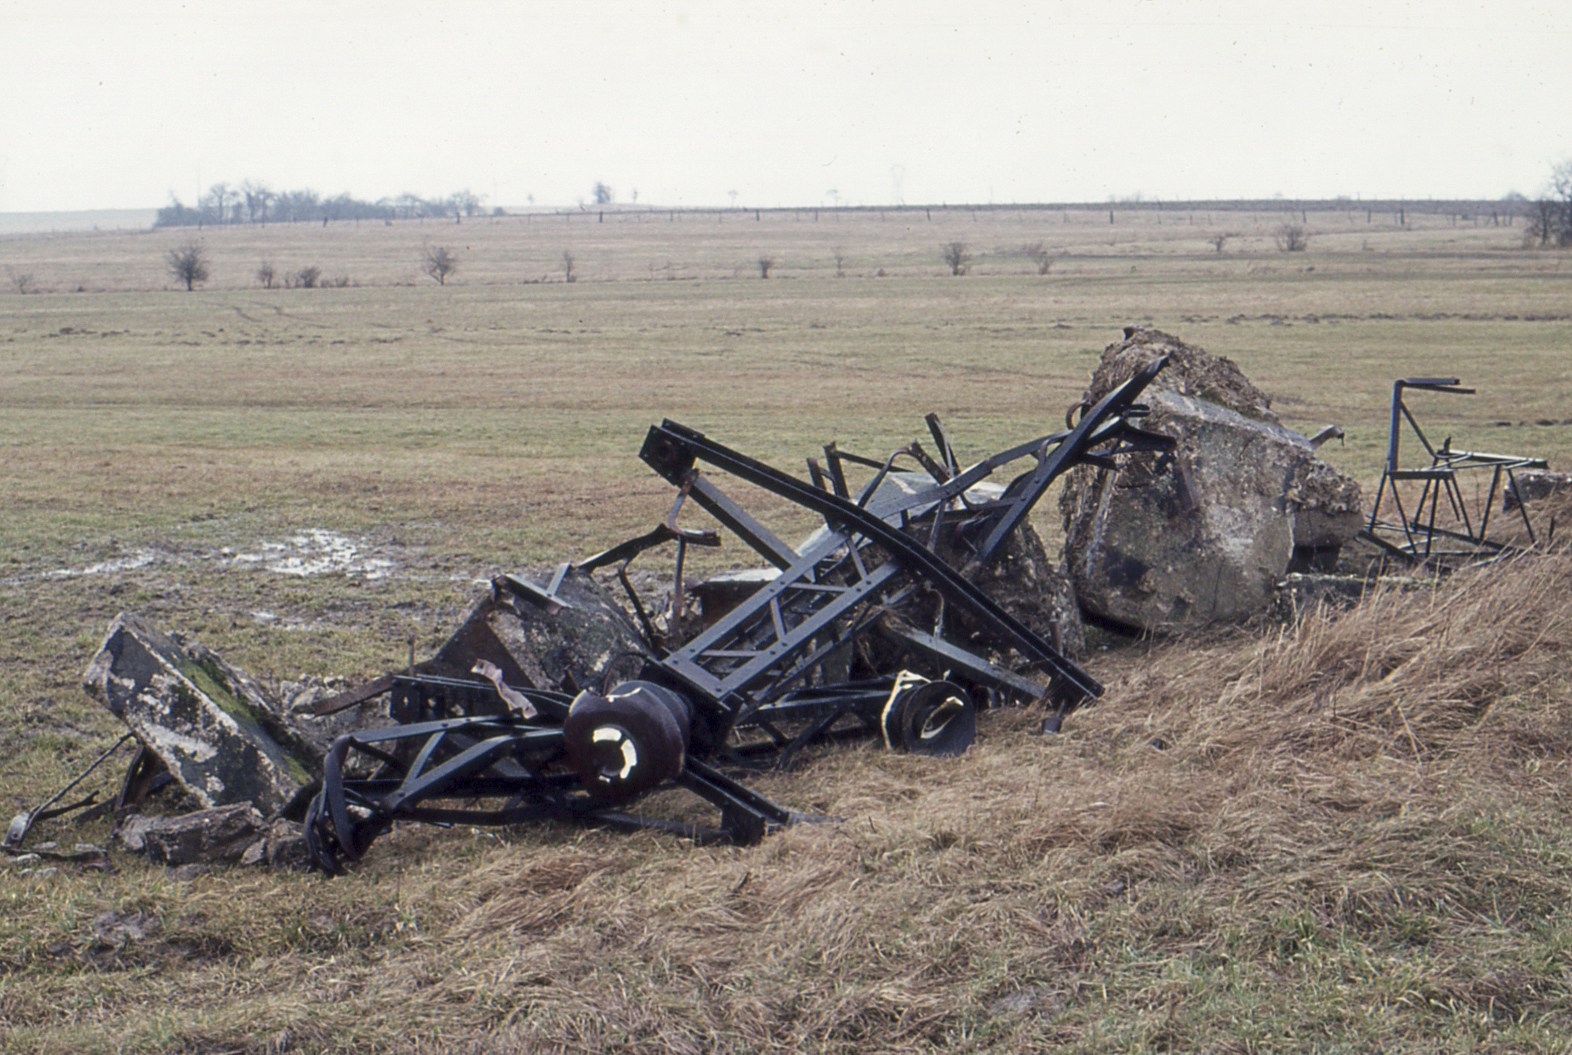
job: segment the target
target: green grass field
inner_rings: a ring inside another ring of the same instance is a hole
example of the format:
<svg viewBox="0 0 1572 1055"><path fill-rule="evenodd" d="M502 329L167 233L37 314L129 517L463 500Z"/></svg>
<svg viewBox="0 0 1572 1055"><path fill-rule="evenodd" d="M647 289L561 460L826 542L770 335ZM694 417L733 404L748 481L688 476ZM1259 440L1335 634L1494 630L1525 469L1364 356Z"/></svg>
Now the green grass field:
<svg viewBox="0 0 1572 1055"><path fill-rule="evenodd" d="M1252 207L1011 208L535 215L469 221L12 236L0 240L0 268L39 292L0 291L0 793L17 813L64 783L120 734L77 683L114 613L131 608L203 642L266 681L375 676L445 639L479 580L586 555L654 526L672 496L636 456L647 425L668 416L791 470L826 443L878 455L925 434L922 415L937 410L965 459L1056 429L1123 325L1145 322L1236 361L1294 429L1342 424L1348 440L1321 453L1373 488L1384 455L1390 382L1401 376L1458 376L1479 394L1412 399L1433 438L1572 464L1572 267L1488 210L1324 204L1301 213L1264 202ZM345 879L221 870L180 880L123 854L111 875L0 865L0 1051L495 1051L1565 1051L1572 1028L1567 655L1567 569L1555 563L1346 622L1096 654L1085 664L1111 691L1052 741L1031 736L1029 714L991 712L964 760L916 759L851 748L756 783L778 801L844 818L783 833L752 849L697 849L669 839L561 829L402 831L376 844L363 870ZM269 571L266 553L314 553L314 531L341 535L386 573ZM167 250L196 235L213 263L210 282L188 294L163 269ZM263 260L282 273L313 265L345 287L264 290L253 276ZM442 288L419 272L423 244L450 245L461 268ZM1312 232L1306 252L1277 252L1272 235L1290 219ZM105 830L47 821L34 839L99 840ZM939 247L960 240L973 256L969 275L950 276ZM752 564L733 544L706 566ZM1049 272L1023 251L1042 244Z"/></svg>

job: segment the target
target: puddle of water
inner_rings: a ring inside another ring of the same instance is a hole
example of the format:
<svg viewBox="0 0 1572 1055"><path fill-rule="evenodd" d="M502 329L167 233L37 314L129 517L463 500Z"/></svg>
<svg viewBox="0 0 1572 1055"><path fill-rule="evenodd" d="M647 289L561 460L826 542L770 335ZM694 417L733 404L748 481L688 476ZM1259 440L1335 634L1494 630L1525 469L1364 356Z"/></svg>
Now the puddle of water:
<svg viewBox="0 0 1572 1055"><path fill-rule="evenodd" d="M360 546L348 537L321 529L310 529L295 535L283 542L265 542L254 552L226 555L229 562L238 565L257 564L274 573L297 576L308 576L336 572L376 579L386 576L395 566L392 560L364 555Z"/></svg>
<svg viewBox="0 0 1572 1055"><path fill-rule="evenodd" d="M80 568L68 568L54 569L43 573L41 577L49 579L62 579L120 571L129 570L146 566L158 560L158 554L150 550L140 550L129 556L102 561Z"/></svg>
<svg viewBox="0 0 1572 1055"><path fill-rule="evenodd" d="M312 576L336 572L371 579L384 578L397 568L393 560L367 554L362 544L340 534L322 529L308 529L280 542L263 542L250 552L237 552L227 547L215 556L219 562L239 567L257 567L280 574L295 576ZM179 556L140 548L129 555L100 561L79 568L59 568L1 581L12 585L30 578L61 580L138 569L160 561L181 560Z"/></svg>

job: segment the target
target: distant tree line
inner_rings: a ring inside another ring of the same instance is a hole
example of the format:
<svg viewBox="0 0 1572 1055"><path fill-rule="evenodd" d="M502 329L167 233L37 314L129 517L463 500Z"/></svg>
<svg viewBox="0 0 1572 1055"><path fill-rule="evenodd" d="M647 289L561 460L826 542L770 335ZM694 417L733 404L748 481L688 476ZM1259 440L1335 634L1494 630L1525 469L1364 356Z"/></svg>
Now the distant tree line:
<svg viewBox="0 0 1572 1055"><path fill-rule="evenodd" d="M424 218L461 220L481 213L484 197L465 189L439 198L425 198L409 193L368 202L345 193L326 198L309 189L275 192L259 182L246 181L239 184L215 183L190 207L172 193L170 204L157 211L153 227L199 227L212 225L321 222L324 226L333 221L415 219Z"/></svg>

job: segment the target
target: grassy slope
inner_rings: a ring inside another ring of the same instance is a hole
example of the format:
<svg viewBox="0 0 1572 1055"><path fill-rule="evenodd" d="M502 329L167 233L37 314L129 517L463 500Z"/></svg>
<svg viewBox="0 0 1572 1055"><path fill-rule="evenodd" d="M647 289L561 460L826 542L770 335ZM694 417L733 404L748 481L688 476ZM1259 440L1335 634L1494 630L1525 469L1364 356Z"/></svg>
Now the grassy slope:
<svg viewBox="0 0 1572 1055"><path fill-rule="evenodd" d="M961 761L914 760L856 748L756 782L767 795L843 817L737 850L570 830L403 832L377 844L364 871L345 881L226 871L179 880L124 857L113 875L0 873L0 1043L13 1050L765 1050L1426 1050L1562 1050L1568 1029L1567 820L1566 566L1553 562L1429 597L1393 596L1342 622L1313 619L1292 635L1168 645L1090 661L1111 693L1054 741L1030 737L1027 714L988 714L976 749ZM1309 253L1271 252L1272 214L1122 214L944 213L515 219L483 224L204 232L216 265L212 289L161 293L160 254L185 233L53 236L0 240L0 262L32 273L49 294L0 297L0 737L4 794L18 810L63 782L117 733L74 684L113 612L134 606L268 679L379 673L444 637L477 578L502 568L548 563L619 541L664 515L670 494L634 457L646 424L669 415L788 467L827 441L875 453L920 435L922 412L939 410L965 456L1051 429L1121 324L1146 321L1236 360L1299 429L1339 421L1350 438L1328 456L1369 482L1379 470L1391 378L1456 373L1481 394L1421 404L1427 428L1482 448L1543 454L1564 469L1572 452L1568 410L1570 318L1559 257L1517 251L1514 231L1413 215L1404 229L1355 213L1313 213ZM277 575L229 558L314 527L343 531L399 565L389 578ZM263 291L248 281L259 259L350 276L350 289ZM458 284L436 289L415 270L422 239L463 246ZM961 238L980 254L969 277L944 276L937 246ZM1058 253L1048 276L1004 250L1041 239ZM574 251L581 282L559 280L562 250ZM772 280L758 282L752 260L777 255ZM48 826L64 844L103 833Z"/></svg>

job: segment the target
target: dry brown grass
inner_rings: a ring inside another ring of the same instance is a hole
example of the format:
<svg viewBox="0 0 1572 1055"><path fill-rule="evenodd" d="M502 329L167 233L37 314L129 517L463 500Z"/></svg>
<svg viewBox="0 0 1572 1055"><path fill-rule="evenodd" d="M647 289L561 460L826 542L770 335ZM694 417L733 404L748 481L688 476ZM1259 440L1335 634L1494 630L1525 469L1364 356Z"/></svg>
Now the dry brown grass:
<svg viewBox="0 0 1572 1055"><path fill-rule="evenodd" d="M498 833L409 829L377 845L364 871L340 881L220 872L176 883L131 860L103 881L22 879L12 889L13 918L0 938L0 1006L17 1050L354 1051L710 1051L1149 1050L1323 1051L1376 1043L1384 1050L1556 1050L1572 1012L1564 971L1569 735L1565 666L1572 639L1572 561L1544 557L1462 575L1428 589L1383 591L1352 612L1322 609L1266 639L1165 645L1108 659L1123 671L1107 697L1056 738L1033 737L1028 713L990 712L974 751L957 761L901 757L862 747L820 755L806 771L757 779L765 793L835 814L839 821L797 826L752 848L697 850L662 838L537 828ZM158 920L145 937L105 936L104 915Z"/></svg>

